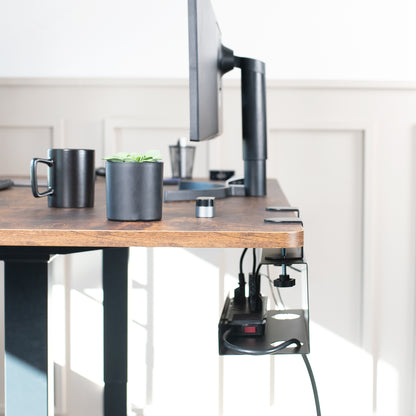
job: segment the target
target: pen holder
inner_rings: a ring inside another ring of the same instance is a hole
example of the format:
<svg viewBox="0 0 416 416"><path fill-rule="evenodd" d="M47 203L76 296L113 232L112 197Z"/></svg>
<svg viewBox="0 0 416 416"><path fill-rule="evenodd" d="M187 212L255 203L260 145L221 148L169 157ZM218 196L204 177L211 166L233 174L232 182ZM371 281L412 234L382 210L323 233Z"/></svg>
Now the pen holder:
<svg viewBox="0 0 416 416"><path fill-rule="evenodd" d="M172 173L172 178L191 179L192 175L194 161L195 151L195 146L190 146L170 145L169 147L171 163Z"/></svg>

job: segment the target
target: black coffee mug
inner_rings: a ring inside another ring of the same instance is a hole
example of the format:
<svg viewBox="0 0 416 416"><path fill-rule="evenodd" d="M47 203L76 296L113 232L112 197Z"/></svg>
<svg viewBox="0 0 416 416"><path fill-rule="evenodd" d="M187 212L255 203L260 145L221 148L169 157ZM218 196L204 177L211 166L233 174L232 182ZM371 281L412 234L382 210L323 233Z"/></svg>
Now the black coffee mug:
<svg viewBox="0 0 416 416"><path fill-rule="evenodd" d="M33 158L31 164L31 182L33 195L38 198L48 196L48 207L71 208L76 208L93 207L94 203L95 171L95 151L83 149L48 149L48 159L40 158ZM38 188L37 173L37 163L45 163L48 167L48 189L43 192L39 192Z"/></svg>

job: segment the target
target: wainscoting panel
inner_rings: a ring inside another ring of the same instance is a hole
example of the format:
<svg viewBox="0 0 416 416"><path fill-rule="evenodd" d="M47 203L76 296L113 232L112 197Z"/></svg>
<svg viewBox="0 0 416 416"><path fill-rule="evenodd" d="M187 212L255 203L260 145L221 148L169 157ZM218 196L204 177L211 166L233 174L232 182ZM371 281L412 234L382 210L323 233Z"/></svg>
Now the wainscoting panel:
<svg viewBox="0 0 416 416"><path fill-rule="evenodd" d="M309 266L310 292L310 308L312 324L312 361L318 351L324 349L327 361L337 362L339 358L337 349L330 348L341 337L354 346L361 346L363 287L363 235L364 135L362 130L331 130L329 126L320 129L315 126L295 129L278 130L271 127L269 138L269 172L280 180L292 204L300 209L305 228L305 253ZM313 400L304 377L300 378L300 373L290 371L289 360L284 362L279 356L275 364L276 412L281 409L284 414L309 414L307 410L313 408ZM314 370L319 380L321 396L335 395L342 401L345 393L333 391L332 380L340 378L336 367L328 366ZM371 364L360 368L360 378L350 390L356 392L369 389L372 373ZM297 401L298 389L289 391L285 395L281 393L287 383L301 385L309 400ZM344 404L345 410L341 411L324 402L322 406L327 414L346 414L354 409L347 403ZM365 403L359 402L363 414L370 414L372 401L370 395ZM317 338L314 329L315 322L326 329L326 336ZM291 364L296 368L302 365L301 359L291 360ZM356 370L343 369L349 380ZM282 379L282 369L287 376Z"/></svg>
<svg viewBox="0 0 416 416"><path fill-rule="evenodd" d="M148 125L139 119L106 119L104 122L104 154L108 156L115 153L123 151L143 151L156 149L160 151L164 160L164 177L171 177L172 173L169 155L169 145L176 145L179 137L188 137L189 126L181 125L165 125L159 124ZM208 169L208 159L207 143L200 143L195 154L193 176L197 178L204 178ZM147 146L143 150L143 143Z"/></svg>
<svg viewBox="0 0 416 416"><path fill-rule="evenodd" d="M362 250L363 186L364 182L363 171L363 132L359 131L314 129L294 130L279 130L271 128L269 138L269 175L279 178L291 203L299 208L305 225L305 251L310 268L312 316L332 331L356 343L360 343L362 307Z"/></svg>
<svg viewBox="0 0 416 416"><path fill-rule="evenodd" d="M33 157L47 157L47 148L61 146L59 134L60 128L52 125L12 125L0 125L0 137L1 153L3 158L2 162L2 172L6 172L10 175L14 176L23 174L27 176L29 172L30 162Z"/></svg>
<svg viewBox="0 0 416 416"><path fill-rule="evenodd" d="M408 84L272 81L268 82L268 177L278 178L292 205L299 207L305 226L305 252L309 265L311 336L311 361L318 386L323 414L342 416L408 416L416 414L414 395L416 371L415 332L415 217L416 85ZM306 370L299 356L257 357L217 357L217 323L226 293L236 287L240 249L132 248L130 269L129 404L132 414L157 416L165 414L239 416L256 414L315 415L313 397ZM96 148L96 166L103 166L102 157L118 151L161 150L165 163L165 177L171 175L168 147L188 132L188 89L185 80L146 80L0 79L0 176L28 175L31 157L45 155L49 146ZM51 266L53 307L56 319L51 324L56 376L56 414L62 416L102 416L102 305L100 252L92 252L57 258ZM194 177L208 177L208 169L227 168L242 174L241 102L238 82L224 83L224 137L197 145ZM248 255L244 266L249 271L252 259ZM38 204L48 210L45 199ZM186 321L186 334L179 324ZM0 381L0 408L3 400ZM263 291L270 296L267 283Z"/></svg>

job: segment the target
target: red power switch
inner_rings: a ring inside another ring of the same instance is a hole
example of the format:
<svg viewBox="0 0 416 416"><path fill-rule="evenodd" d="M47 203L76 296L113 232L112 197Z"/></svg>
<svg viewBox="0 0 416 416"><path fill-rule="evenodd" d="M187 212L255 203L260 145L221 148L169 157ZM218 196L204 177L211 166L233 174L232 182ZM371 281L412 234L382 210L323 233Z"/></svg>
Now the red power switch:
<svg viewBox="0 0 416 416"><path fill-rule="evenodd" d="M257 327L255 326L246 326L243 328L243 332L247 334L255 334L257 331Z"/></svg>

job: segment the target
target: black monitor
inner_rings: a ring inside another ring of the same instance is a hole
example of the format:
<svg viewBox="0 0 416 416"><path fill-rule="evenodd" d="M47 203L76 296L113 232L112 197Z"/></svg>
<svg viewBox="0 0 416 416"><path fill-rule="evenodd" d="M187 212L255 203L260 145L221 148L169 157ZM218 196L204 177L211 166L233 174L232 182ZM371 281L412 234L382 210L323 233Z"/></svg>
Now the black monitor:
<svg viewBox="0 0 416 416"><path fill-rule="evenodd" d="M265 64L257 60L235 56L233 52L221 44L221 35L210 0L188 0L189 61L190 115L190 141L198 141L212 139L222 133L222 76L236 67L241 68L242 120L244 175L245 192L247 196L266 196L266 175L267 141L265 76Z"/></svg>

